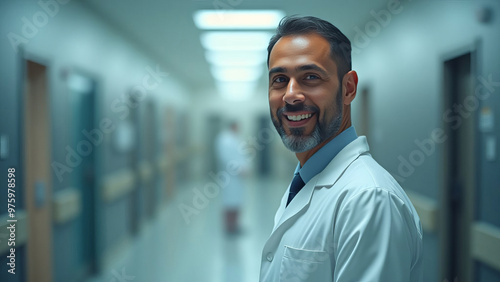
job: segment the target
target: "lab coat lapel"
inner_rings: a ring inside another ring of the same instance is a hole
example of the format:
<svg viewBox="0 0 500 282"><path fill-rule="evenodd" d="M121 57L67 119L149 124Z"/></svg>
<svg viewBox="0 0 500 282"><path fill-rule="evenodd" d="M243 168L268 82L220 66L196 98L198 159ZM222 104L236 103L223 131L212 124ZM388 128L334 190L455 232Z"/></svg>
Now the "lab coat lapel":
<svg viewBox="0 0 500 282"><path fill-rule="evenodd" d="M308 205L314 190L315 184L314 178L307 183L305 185L293 199L286 208L286 202L288 197L288 193L290 188L289 186L287 190L286 197L283 197L282 202L279 209L277 213L277 217L276 218L278 223L275 226L273 231L275 230L285 222L296 215Z"/></svg>
<svg viewBox="0 0 500 282"><path fill-rule="evenodd" d="M286 222L293 219L296 216L309 204L316 188L325 187L332 187L338 179L352 162L362 154L367 153L369 150L365 135L361 136L345 146L338 154L327 166L324 170L310 180L301 190L285 209L288 193L282 198L281 204L277 212L273 232L276 230ZM290 191L288 187L287 192Z"/></svg>

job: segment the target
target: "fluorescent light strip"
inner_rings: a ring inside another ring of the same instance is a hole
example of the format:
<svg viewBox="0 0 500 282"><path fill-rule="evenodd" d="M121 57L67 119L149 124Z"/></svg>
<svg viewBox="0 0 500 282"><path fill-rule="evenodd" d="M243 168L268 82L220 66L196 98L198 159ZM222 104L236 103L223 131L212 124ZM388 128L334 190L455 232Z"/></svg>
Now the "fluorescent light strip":
<svg viewBox="0 0 500 282"><path fill-rule="evenodd" d="M215 51L262 51L267 49L267 46L272 35L271 33L265 32L206 32L201 35L201 42L203 47L208 50Z"/></svg>
<svg viewBox="0 0 500 282"><path fill-rule="evenodd" d="M259 66L265 63L267 59L267 51L207 51L205 54L206 60L211 64L215 66L231 66L235 67L248 66Z"/></svg>
<svg viewBox="0 0 500 282"><path fill-rule="evenodd" d="M196 26L200 29L273 29L277 27L280 21L285 15L284 11L276 10L202 10L194 12L193 19Z"/></svg>

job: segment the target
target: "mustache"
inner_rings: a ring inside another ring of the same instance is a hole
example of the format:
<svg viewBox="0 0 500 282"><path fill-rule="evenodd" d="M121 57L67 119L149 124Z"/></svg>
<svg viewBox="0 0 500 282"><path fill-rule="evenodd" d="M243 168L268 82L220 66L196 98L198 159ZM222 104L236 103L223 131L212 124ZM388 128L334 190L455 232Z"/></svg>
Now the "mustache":
<svg viewBox="0 0 500 282"><path fill-rule="evenodd" d="M278 109L277 112L277 117L279 117L285 112L293 112L304 111L319 112L319 109L315 106L310 106L303 104L292 105L290 104L285 104L285 106Z"/></svg>

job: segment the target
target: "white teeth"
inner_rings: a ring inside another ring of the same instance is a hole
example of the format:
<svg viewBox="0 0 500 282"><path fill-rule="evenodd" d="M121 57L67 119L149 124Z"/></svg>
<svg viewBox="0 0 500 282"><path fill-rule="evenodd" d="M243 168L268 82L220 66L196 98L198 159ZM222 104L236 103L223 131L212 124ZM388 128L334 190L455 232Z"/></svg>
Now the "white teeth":
<svg viewBox="0 0 500 282"><path fill-rule="evenodd" d="M297 115L295 116L287 115L287 117L288 119L294 121L299 121L304 119L309 118L313 115L311 114L305 114L301 115Z"/></svg>

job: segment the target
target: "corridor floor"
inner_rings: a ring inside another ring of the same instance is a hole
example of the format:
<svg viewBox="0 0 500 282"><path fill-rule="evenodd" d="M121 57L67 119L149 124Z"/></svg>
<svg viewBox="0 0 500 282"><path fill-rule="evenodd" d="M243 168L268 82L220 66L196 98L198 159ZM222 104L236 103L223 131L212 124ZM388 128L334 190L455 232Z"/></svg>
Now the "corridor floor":
<svg viewBox="0 0 500 282"><path fill-rule="evenodd" d="M193 189L201 189L205 183L191 183L178 188L176 195L156 216L148 222L139 234L110 266L98 277L92 278L87 282L117 282L134 281L147 282L166 281L181 282L185 281L216 282L233 282L258 281L261 251L264 244L271 231L275 212L288 183L257 179L245 180L245 200L240 218L241 232L236 235L225 234L221 198L220 194L211 199L206 207L190 217L191 222L187 223L179 208L182 203L193 207Z"/></svg>

